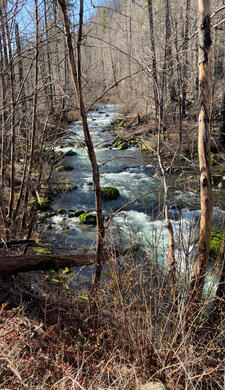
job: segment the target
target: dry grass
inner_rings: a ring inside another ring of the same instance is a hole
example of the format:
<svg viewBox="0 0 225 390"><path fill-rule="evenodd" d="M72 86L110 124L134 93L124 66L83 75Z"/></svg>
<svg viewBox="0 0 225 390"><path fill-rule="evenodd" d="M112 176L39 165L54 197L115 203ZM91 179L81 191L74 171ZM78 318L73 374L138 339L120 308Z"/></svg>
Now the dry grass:
<svg viewBox="0 0 225 390"><path fill-rule="evenodd" d="M224 317L220 312L221 320L214 329L203 321L208 302L204 304L199 312L186 329L185 318L187 311L187 294L185 286L179 286L179 295L175 305L169 293L166 276L152 264L152 259L146 256L139 265L131 256L127 256L121 265L113 260L104 276L95 311L86 289L77 291L75 286L79 275L69 274L71 289L66 288L68 280L61 276L54 277L50 274L22 275L8 281L5 287L5 294L0 314L0 388L9 389L91 389L136 389L139 384L151 380L160 380L167 385L169 389L182 389L209 390L224 389L224 365L225 361L224 338Z"/></svg>

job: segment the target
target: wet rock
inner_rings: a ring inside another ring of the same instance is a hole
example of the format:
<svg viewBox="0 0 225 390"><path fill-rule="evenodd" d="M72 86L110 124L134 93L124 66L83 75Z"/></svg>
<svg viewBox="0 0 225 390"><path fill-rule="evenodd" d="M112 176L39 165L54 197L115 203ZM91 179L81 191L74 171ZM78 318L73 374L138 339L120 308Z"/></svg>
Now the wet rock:
<svg viewBox="0 0 225 390"><path fill-rule="evenodd" d="M80 222L86 224L95 225L96 223L96 215L89 213L84 213L79 216Z"/></svg>
<svg viewBox="0 0 225 390"><path fill-rule="evenodd" d="M109 187L105 187L101 188L101 192L103 200L112 200L117 199L120 195L119 191L116 187L110 186Z"/></svg>
<svg viewBox="0 0 225 390"><path fill-rule="evenodd" d="M72 150L68 150L65 154L65 156L75 156L77 153L76 152Z"/></svg>

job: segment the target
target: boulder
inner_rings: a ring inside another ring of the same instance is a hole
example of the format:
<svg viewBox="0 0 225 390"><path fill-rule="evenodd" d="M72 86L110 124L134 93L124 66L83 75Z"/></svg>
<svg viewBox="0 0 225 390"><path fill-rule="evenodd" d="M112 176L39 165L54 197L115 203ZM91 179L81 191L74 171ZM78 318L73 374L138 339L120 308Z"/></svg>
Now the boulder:
<svg viewBox="0 0 225 390"><path fill-rule="evenodd" d="M77 153L76 152L72 150L68 150L65 154L65 156L75 156Z"/></svg>
<svg viewBox="0 0 225 390"><path fill-rule="evenodd" d="M95 214L87 213L82 213L79 217L81 223L93 225L97 224L96 223L96 216Z"/></svg>
<svg viewBox="0 0 225 390"><path fill-rule="evenodd" d="M78 111L69 111L67 114L67 118L68 122L77 121L80 119L80 112Z"/></svg>
<svg viewBox="0 0 225 390"><path fill-rule="evenodd" d="M119 191L116 187L110 186L106 187L101 188L101 192L103 200L112 200L117 199L120 195Z"/></svg>

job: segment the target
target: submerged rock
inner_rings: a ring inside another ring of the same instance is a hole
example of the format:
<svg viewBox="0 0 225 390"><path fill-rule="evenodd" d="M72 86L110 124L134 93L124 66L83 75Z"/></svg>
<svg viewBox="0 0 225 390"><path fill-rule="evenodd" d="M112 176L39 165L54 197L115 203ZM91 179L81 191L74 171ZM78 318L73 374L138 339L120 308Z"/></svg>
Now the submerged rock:
<svg viewBox="0 0 225 390"><path fill-rule="evenodd" d="M86 213L82 213L79 217L81 223L93 225L96 224L96 215L94 214Z"/></svg>
<svg viewBox="0 0 225 390"><path fill-rule="evenodd" d="M112 200L117 199L120 195L119 191L116 187L110 186L106 187L101 188L101 192L103 200Z"/></svg>

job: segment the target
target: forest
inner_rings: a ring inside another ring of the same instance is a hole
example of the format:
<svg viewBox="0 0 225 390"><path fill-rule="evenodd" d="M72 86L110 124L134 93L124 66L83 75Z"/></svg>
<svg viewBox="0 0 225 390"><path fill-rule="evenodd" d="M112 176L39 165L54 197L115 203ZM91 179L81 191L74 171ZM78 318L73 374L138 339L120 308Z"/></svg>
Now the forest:
<svg viewBox="0 0 225 390"><path fill-rule="evenodd" d="M191 0L94 0L90 2L61 0L0 0L0 385L0 389L119 390L224 390L225 344L225 224L225 0Z"/></svg>

